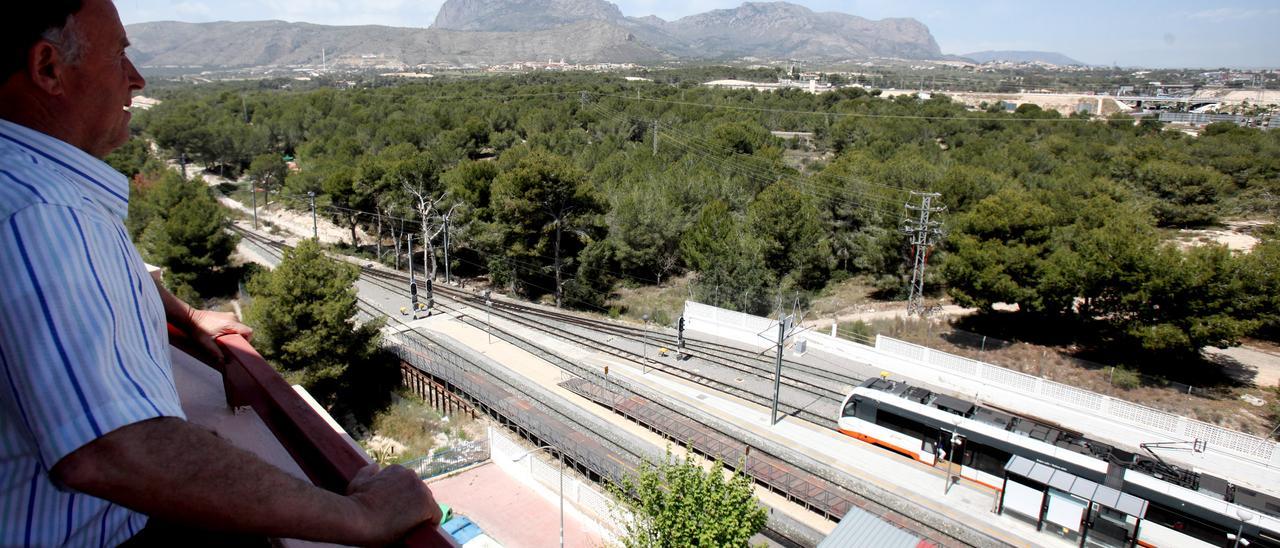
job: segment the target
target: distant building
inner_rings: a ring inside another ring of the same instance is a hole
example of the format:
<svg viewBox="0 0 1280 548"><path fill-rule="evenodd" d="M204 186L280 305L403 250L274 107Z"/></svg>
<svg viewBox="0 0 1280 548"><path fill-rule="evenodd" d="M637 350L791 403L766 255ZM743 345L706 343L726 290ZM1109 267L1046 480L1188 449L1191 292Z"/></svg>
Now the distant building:
<svg viewBox="0 0 1280 548"><path fill-rule="evenodd" d="M1165 112L1161 111L1158 120L1162 122L1185 124L1198 127L1217 122L1230 122L1239 125L1247 125L1250 120L1240 115L1226 114L1192 113L1186 112Z"/></svg>
<svg viewBox="0 0 1280 548"><path fill-rule="evenodd" d="M781 79L774 83L767 83L728 79L726 80L717 80L704 83L703 85L708 87L732 89L748 89L758 91L775 91L783 89L802 89L811 93L816 94L832 91L837 88L827 83L819 83L816 78L807 81L799 80Z"/></svg>

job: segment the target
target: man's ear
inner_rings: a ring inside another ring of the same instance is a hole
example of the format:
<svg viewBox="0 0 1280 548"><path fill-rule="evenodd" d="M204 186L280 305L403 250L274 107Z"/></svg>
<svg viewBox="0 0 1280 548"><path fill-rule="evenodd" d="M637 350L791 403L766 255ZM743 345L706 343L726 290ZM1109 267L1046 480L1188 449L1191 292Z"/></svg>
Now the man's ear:
<svg viewBox="0 0 1280 548"><path fill-rule="evenodd" d="M50 95L60 95L64 92L62 79L65 65L62 53L55 45L46 40L39 40L29 51L27 61L27 73L33 84L43 90Z"/></svg>

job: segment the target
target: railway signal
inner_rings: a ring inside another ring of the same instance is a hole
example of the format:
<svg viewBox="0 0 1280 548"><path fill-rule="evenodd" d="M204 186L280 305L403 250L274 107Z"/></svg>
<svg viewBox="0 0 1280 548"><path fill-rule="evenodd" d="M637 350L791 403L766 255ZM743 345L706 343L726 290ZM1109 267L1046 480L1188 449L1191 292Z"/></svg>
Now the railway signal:
<svg viewBox="0 0 1280 548"><path fill-rule="evenodd" d="M433 289L433 281L429 276L426 281L427 285L426 306L425 304L426 312L428 318L431 314L434 306Z"/></svg>
<svg viewBox="0 0 1280 548"><path fill-rule="evenodd" d="M678 331L677 360L682 360L686 358L684 351L685 349L685 319L682 315L678 320Z"/></svg>

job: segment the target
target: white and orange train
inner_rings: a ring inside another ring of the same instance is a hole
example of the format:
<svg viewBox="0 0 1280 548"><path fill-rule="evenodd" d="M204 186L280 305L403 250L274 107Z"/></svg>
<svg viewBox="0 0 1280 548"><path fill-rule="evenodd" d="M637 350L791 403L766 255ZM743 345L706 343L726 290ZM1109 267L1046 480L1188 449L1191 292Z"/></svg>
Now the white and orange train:
<svg viewBox="0 0 1280 548"><path fill-rule="evenodd" d="M1254 546L1280 546L1280 528L1270 524L1280 524L1280 499L1219 478L1120 449L1046 422L1016 415L898 381L872 377L853 390L841 405L837 428L845 434L934 467L946 461L959 466L959 477L1000 492L1005 485L1006 467L1016 455L1100 484L1116 486L1118 490L1146 501L1144 522L1184 535L1189 544L1230 545L1240 528L1239 507L1268 517L1244 528L1244 538Z"/></svg>

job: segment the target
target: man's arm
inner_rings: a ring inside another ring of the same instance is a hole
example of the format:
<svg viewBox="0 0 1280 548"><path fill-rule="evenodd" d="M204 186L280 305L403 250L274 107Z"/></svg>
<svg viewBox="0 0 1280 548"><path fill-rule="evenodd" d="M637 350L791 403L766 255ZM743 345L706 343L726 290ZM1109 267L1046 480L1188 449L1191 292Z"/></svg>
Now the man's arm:
<svg viewBox="0 0 1280 548"><path fill-rule="evenodd" d="M74 490L116 502L150 516L197 527L346 544L385 544L398 539L419 523L439 524L441 513L428 488L414 473L395 465L379 472L374 464L364 470L352 482L347 496L331 493L292 476L200 428L175 418L158 418L124 426L67 455L52 468L52 477Z"/></svg>
<svg viewBox="0 0 1280 548"><path fill-rule="evenodd" d="M168 291L161 282L157 281L155 283L165 310L166 317L169 322L187 334L199 344L212 356L220 362L223 358L223 353L214 340L220 335L233 333L242 335L246 340L252 340L253 330L239 321L234 314L195 309Z"/></svg>

